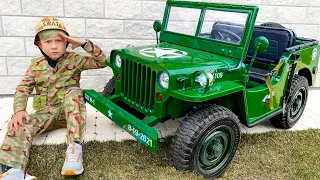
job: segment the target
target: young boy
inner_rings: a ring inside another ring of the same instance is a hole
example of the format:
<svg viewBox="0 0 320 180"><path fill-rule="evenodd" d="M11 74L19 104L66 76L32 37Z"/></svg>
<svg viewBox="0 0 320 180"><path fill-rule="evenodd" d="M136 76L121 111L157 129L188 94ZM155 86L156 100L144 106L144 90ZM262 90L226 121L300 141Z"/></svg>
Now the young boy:
<svg viewBox="0 0 320 180"><path fill-rule="evenodd" d="M86 109L82 91L79 87L79 83L81 71L89 69L95 69L107 67L104 62L106 57L99 47L93 44L91 41L69 37L68 33L63 23L59 20L55 18L44 18L37 25L34 43L40 50L43 55L32 59L30 65L21 82L17 87L14 97L14 114L8 125L8 131L2 145L0 152L0 163L6 165L8 170L0 176L0 179L4 180L8 179L12 180L31 179L35 180L37 178L24 173L27 164L32 138L36 135L52 130L63 127L67 127L67 139L68 147L66 151L66 156L61 173L63 175L78 175L83 172L82 143L84 137L85 125ZM70 42L73 49L81 46L85 51L92 55L92 57L84 57L72 52L66 52L66 48ZM34 88L36 92L33 103L33 108L37 111L29 116L26 110L28 95L33 92Z"/></svg>

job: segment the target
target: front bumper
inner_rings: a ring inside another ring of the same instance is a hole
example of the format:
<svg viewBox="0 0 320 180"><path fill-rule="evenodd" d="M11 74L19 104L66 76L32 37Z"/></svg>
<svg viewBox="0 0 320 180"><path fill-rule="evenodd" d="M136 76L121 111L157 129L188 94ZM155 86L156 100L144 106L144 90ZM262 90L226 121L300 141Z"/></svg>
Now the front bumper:
<svg viewBox="0 0 320 180"><path fill-rule="evenodd" d="M150 124L154 124L160 121L156 117L152 116L145 119L141 120L137 118L116 104L117 102L121 101L121 97L118 95L114 95L107 98L101 95L93 90L83 90L84 98L86 102L90 104L99 111L119 126L130 134L140 142L154 153L157 153L158 145L158 131L151 127Z"/></svg>

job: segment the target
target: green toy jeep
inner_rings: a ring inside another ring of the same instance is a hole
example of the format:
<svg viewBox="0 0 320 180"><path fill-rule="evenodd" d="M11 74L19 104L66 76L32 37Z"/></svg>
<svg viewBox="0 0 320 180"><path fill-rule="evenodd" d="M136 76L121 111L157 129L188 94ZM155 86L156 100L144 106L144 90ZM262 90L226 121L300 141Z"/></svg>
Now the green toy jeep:
<svg viewBox="0 0 320 180"><path fill-rule="evenodd" d="M255 22L259 7L254 6L178 1L168 0L166 6L163 21L155 21L154 26L157 36L157 44L139 47L129 47L111 52L110 59L106 59L106 64L113 69L114 76L107 84L102 95L92 90L84 90L84 96L86 101L129 133L145 146L157 154L158 138L158 131L152 127L158 123L171 119L183 118L172 140L172 165L179 170L194 172L207 178L215 178L225 171L236 153L240 139L240 134L239 122L250 128L265 120L270 120L274 126L285 129L293 127L303 113L308 97L308 87L314 84L317 71L319 55L319 48L318 41L306 38L298 38L294 32L275 23L267 23L255 27Z"/></svg>

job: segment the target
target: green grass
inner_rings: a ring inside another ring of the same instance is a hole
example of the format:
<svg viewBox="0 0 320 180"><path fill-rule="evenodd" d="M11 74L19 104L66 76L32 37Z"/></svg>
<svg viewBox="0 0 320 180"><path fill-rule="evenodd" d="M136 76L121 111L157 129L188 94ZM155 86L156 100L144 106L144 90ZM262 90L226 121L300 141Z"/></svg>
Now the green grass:
<svg viewBox="0 0 320 180"><path fill-rule="evenodd" d="M170 137L164 143L160 143L159 154L155 155L138 142L133 141L115 142L111 141L107 142L88 142L83 145L84 153L84 161L85 171L80 177L68 178L62 177L60 173L63 162L66 145L48 145L32 146L28 169L30 174L35 175L41 180L46 179L88 179L92 180L105 179L191 179L203 179L191 173L185 173L174 169L170 162ZM241 142L237 153L233 161L226 172L221 179L320 179L320 130L309 130L305 131L300 131L272 132L264 134L242 135Z"/></svg>

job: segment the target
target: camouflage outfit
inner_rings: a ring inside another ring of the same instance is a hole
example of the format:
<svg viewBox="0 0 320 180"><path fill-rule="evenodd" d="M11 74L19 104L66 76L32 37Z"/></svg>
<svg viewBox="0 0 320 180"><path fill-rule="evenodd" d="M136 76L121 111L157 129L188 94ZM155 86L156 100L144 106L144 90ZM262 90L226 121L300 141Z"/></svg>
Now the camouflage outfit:
<svg viewBox="0 0 320 180"><path fill-rule="evenodd" d="M26 110L28 95L35 89L37 94L34 98L33 106L36 112L30 115L30 122L23 127L21 125L17 131L12 131L8 130L2 146L0 150L0 163L19 169L25 169L27 162L32 139L36 135L44 132L63 127L67 127L67 142L68 144L76 140L82 142L84 137L85 127L86 108L79 82L81 71L89 69L106 68L104 61L106 57L98 46L94 45L91 41L87 41L84 50L93 56L91 57L84 57L72 52L67 52L59 58L56 67L52 68L44 56L39 57L32 59L28 70L16 90L14 97L14 113Z"/></svg>

